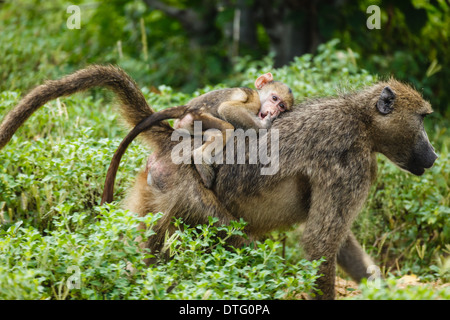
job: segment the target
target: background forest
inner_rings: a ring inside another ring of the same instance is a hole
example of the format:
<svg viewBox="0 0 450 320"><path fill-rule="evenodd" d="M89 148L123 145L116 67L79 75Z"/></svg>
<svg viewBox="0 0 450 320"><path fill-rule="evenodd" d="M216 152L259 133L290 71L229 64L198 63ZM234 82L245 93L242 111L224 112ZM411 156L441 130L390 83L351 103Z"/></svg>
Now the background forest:
<svg viewBox="0 0 450 320"><path fill-rule="evenodd" d="M449 299L450 256L450 133L450 4L448 0L381 1L301 0L162 0L66 1L0 0L0 120L29 89L48 79L54 79L94 63L119 65L137 81L149 102L156 110L180 104L203 92L222 87L251 86L257 74L269 71L292 88L298 101L310 97L330 95L359 88L392 76L414 86L433 106L435 113L425 120L426 129L439 157L433 168L419 178L398 169L383 156L379 156L379 174L370 197L353 230L388 280L379 288L362 284L354 297L365 299ZM141 220L120 209L118 204L100 207L99 202L105 175L111 157L126 132L110 95L99 89L51 102L32 116L0 154L0 299L293 299L313 290L317 263L303 260L298 240L299 229L269 235L267 240L247 249L225 250L213 240L217 230L211 226L190 226L170 243L174 258L170 263L147 268L142 263L143 253L137 251L134 241L137 234L135 227ZM127 152L117 180L117 199L122 199L135 174L143 166L150 150L135 142ZM380 29L369 29L366 22L373 13L366 10L371 4L380 7ZM80 8L80 28L69 29L72 13L66 10L73 3ZM151 226L158 218L158 212L144 219L149 228L145 236L151 236ZM72 275L79 275L81 288L71 288L68 281ZM130 260L138 271L132 276L126 275L125 265ZM399 278L406 276L417 285L409 287L399 284ZM229 233L241 232L242 223L227 229ZM353 294L356 288L344 288L343 297ZM201 254L206 246L214 251L208 256ZM129 241L117 241L123 236Z"/></svg>

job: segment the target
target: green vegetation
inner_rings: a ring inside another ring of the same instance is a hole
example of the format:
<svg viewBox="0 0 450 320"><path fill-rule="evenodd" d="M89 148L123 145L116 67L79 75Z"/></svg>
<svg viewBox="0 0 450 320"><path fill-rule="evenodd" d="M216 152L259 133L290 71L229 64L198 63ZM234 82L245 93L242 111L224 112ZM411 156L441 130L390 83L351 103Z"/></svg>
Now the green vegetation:
<svg viewBox="0 0 450 320"><path fill-rule="evenodd" d="M257 242L246 248L226 248L217 235L218 231L241 234L243 222L226 227L215 227L211 225L182 227L182 221L175 221L179 228L169 247L173 260L146 268L142 262L148 253L138 251L135 241L137 235L147 237L161 213L154 213L139 219L115 204L100 207L99 202L108 165L112 155L126 132L109 93L98 90L50 102L31 117L0 153L0 299L298 299L301 293L313 293L318 263L302 260L298 230L287 231L286 248L281 245L285 234L272 233L265 242ZM439 157L433 168L419 178L401 171L385 158L379 156L379 174L368 201L352 230L389 279L379 289L362 284L359 299L450 299L449 287L418 286L399 287L396 279L406 274L414 274L424 282L450 282L450 229L448 223L450 215L450 121L444 117L449 102L444 80L449 71L440 59L424 79L417 78L423 61L411 57L424 55L426 46L419 46L411 33L409 43L418 49L406 60L417 65L413 77L409 78L409 64L398 65L410 48L407 44L392 55L381 55L380 51L365 49L351 30L336 32L337 39L319 45L315 53L301 55L284 67L274 68L274 58L270 55L256 59L249 56L238 58L228 70L231 76L223 78L218 52L193 60L186 49L187 41L181 26L158 11L148 12L142 1L114 1L106 3L77 1L84 11L82 30L68 30L65 25L68 14L59 7L60 1L44 2L27 0L20 6L9 3L0 6L0 115L5 115L30 88L49 78L55 78L91 63L117 63L132 75L143 88L144 95L156 110L184 103L195 96L213 89L230 86L251 86L256 74L270 71L280 80L290 85L299 101L307 97L331 95L363 87L386 75L383 70L397 71L420 88L424 85L424 97L438 104L436 113L425 120L427 131ZM122 161L116 182L116 199L122 199L134 176L143 165L150 150L138 143L132 143ZM432 46L442 35L449 20L438 12L435 19L429 19L421 30L431 35L423 40ZM436 6L415 0L415 7L424 7L431 16ZM140 32L140 17L145 21L147 50ZM70 282L80 272L80 288L69 289ZM448 36L441 46L434 46L437 58L448 43ZM135 230L140 221L149 227L143 234ZM133 266L134 273L127 271L127 262ZM436 1L445 11L445 1ZM408 21L397 26L403 31ZM381 37L371 45L381 44ZM393 14L402 15L398 8Z"/></svg>
<svg viewBox="0 0 450 320"><path fill-rule="evenodd" d="M94 209L96 217L90 212L75 212L70 204L63 204L55 207L51 230L46 230L44 235L34 228L24 226L20 222L1 232L0 245L0 278L1 282L0 295L2 299L207 299L252 299L289 298L300 292L310 292L314 287L318 262L300 261L295 264L285 263L277 252L280 245L270 240L240 249L226 248L223 244L226 237L242 234L243 223L237 223L227 227L214 227L215 220L211 219L210 224L190 228L177 221L176 226L181 227L169 241L171 261L147 267L143 260L149 255L139 251L135 240L137 236L147 237L152 235L151 227L159 218L161 214L137 218L113 205ZM143 232L138 232L136 228L141 221L149 228ZM217 237L217 232L226 232L225 239Z"/></svg>
<svg viewBox="0 0 450 320"><path fill-rule="evenodd" d="M382 283L382 285L378 288L365 282L360 286L362 289L362 295L357 297L357 299L382 300L434 300L441 299L450 300L450 291L448 287L440 288L436 288L429 284L411 285L405 285L401 283L401 281L391 278Z"/></svg>
<svg viewBox="0 0 450 320"><path fill-rule="evenodd" d="M447 0L419 0L403 1L381 0L364 0L356 2L318 1L313 3L291 2L290 6L284 1L229 1L225 2L181 0L159 1L166 3L168 8L189 10L196 15L194 22L203 22L207 27L199 30L188 29L193 23L183 21L180 17L188 19L186 14L175 17L146 4L144 0L122 0L106 1L78 0L70 2L79 5L81 12L81 29L68 29L66 23L70 15L66 10L69 3L61 0L52 1L26 0L7 0L0 8L0 91L20 89L25 90L45 79L52 78L71 72L91 63L119 64L141 84L151 86L168 85L180 91L191 92L210 83L238 84L237 77L240 61L251 61L260 60L269 55L279 61L281 56L293 57L316 50L318 45L336 38L340 39L339 49L344 50L348 48L364 58L358 60L358 66L383 77L392 76L412 84L422 91L440 113L450 112L450 94L448 90L450 74L450 35L450 6ZM231 57L233 52L232 25L237 6L243 14L251 14L255 21L251 26L243 16L240 29L254 35L250 47L243 38L237 56ZM366 21L370 15L365 11L370 5L378 5L381 10L381 29L367 30ZM311 50L304 49L293 52L272 38L270 27L279 28L283 37L291 37L291 41ZM269 15L269 19L260 16L261 10ZM311 30L308 35L302 34L302 30ZM285 16L277 16L283 11Z"/></svg>

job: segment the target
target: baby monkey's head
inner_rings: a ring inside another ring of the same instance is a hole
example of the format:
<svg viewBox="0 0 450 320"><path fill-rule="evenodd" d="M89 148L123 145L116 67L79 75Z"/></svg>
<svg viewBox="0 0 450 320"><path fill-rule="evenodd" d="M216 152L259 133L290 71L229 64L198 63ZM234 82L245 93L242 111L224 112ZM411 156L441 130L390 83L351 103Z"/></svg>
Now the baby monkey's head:
<svg viewBox="0 0 450 320"><path fill-rule="evenodd" d="M287 85L282 82L273 80L273 75L269 72L258 77L255 82L255 86L258 90L259 98L260 96L261 106L259 116L262 119L269 115L270 117L275 118L282 112L291 110L294 103L294 97L291 89Z"/></svg>

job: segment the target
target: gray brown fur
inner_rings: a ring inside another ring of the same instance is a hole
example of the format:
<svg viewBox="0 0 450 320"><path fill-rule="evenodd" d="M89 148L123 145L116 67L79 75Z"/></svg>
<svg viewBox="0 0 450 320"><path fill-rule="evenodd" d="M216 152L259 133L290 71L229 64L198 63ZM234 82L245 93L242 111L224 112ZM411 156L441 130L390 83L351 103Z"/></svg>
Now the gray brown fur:
<svg viewBox="0 0 450 320"><path fill-rule="evenodd" d="M280 116L273 124L272 129L279 129L279 158L280 170L273 176L260 175L260 165L219 165L216 180L213 190L205 188L194 167L186 164L176 165L171 162L171 151L176 142L171 142L172 128L163 123L143 133L145 142L154 148L154 159L164 167L164 187L148 186L145 171L140 172L124 203L124 207L143 216L150 212L163 212L164 215L155 228L156 234L140 246L150 248L155 254L161 250L166 234L174 231L173 217L182 217L187 224L207 223L207 216L219 217L220 223L242 218L248 222L246 231L252 240L271 230L287 227L300 223L305 225L302 241L305 251L310 259L327 258L318 271L324 275L318 281L318 287L324 294L318 298L333 299L336 261L356 280L366 277L367 266L373 263L360 247L349 229L364 203L377 170L376 153L381 152L402 168L419 175L432 165L437 157L424 131L422 116L431 112L431 107L415 90L394 80L376 84L361 91L343 96L306 101L290 113ZM127 92L136 90L135 85L123 86L112 85L113 89L122 97L122 109L130 126L135 126L154 112L142 99L140 92ZM387 86L397 97L383 103L388 113L382 115L378 105ZM0 133L0 146L4 145L14 132L4 133L4 128L12 128L3 124ZM232 244L242 245L243 239L233 239ZM34 94L40 102L48 98L40 98L38 90Z"/></svg>

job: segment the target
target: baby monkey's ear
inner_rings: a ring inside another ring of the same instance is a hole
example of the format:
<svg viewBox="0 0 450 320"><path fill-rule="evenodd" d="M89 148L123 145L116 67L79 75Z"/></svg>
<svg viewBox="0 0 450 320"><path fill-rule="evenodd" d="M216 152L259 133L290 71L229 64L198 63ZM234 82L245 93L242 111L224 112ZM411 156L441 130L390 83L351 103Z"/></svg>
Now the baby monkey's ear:
<svg viewBox="0 0 450 320"><path fill-rule="evenodd" d="M265 74L264 74L258 77L255 82L255 86L257 89L261 89L268 83L273 81L273 76L270 72Z"/></svg>

